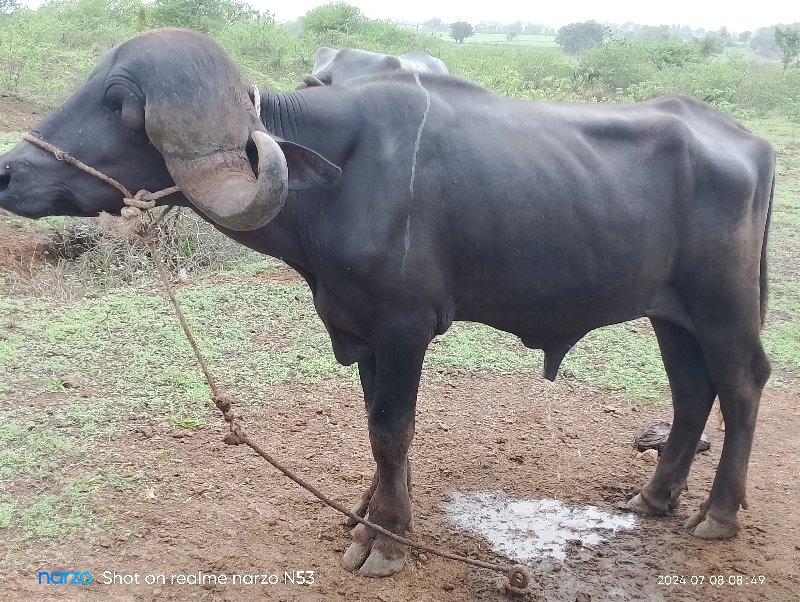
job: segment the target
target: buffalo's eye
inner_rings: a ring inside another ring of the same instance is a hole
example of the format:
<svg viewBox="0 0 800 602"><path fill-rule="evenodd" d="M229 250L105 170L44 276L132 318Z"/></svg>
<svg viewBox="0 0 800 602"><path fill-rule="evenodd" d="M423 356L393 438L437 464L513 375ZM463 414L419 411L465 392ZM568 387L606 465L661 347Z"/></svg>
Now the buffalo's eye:
<svg viewBox="0 0 800 602"><path fill-rule="evenodd" d="M143 129L144 125L144 104L141 99L125 86L116 84L110 87L107 91L105 97L106 104L116 113L121 115L121 120L124 128L132 132L137 132Z"/></svg>
<svg viewBox="0 0 800 602"><path fill-rule="evenodd" d="M122 122L125 128L132 131L138 131L144 128L145 115L144 114L144 105L139 99L130 93L123 102L121 114Z"/></svg>

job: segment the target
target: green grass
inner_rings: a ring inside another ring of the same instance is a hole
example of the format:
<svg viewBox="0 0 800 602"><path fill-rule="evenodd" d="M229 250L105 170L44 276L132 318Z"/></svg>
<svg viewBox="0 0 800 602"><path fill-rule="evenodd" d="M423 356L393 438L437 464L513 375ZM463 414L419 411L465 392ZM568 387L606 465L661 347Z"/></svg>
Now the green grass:
<svg viewBox="0 0 800 602"><path fill-rule="evenodd" d="M61 541L84 529L94 529L104 522L96 512L91 501L92 494L104 485L99 475L90 474L68 480L63 486L55 488L53 492L39 492L31 496L13 496L6 494L0 494L0 536L9 548L34 540Z"/></svg>
<svg viewBox="0 0 800 602"><path fill-rule="evenodd" d="M607 391L619 394L631 401L661 402L667 400L667 383L654 335L646 322L639 321L634 323L611 326L591 332L571 350L562 364L561 377L579 380ZM517 372L542 372L544 356L541 351L526 349L516 337L479 324L456 324L432 345L425 361L431 368L444 368L474 373L484 371L509 374Z"/></svg>
<svg viewBox="0 0 800 602"><path fill-rule="evenodd" d="M26 412L29 422L23 422L19 416L10 415L5 419L0 430L0 480L23 476L44 477L61 461L72 461L80 459L90 446L79 434L67 432L61 429L46 426L51 420L44 416Z"/></svg>
<svg viewBox="0 0 800 602"><path fill-rule="evenodd" d="M14 132L6 133L0 132L0 154L7 152L9 150L20 141L22 133L20 132Z"/></svg>
<svg viewBox="0 0 800 602"><path fill-rule="evenodd" d="M800 179L800 123L776 119L761 119L748 122L748 126L772 143L777 154L776 182L768 249L770 292L768 320L763 335L765 347L775 366L784 371L796 376L800 374L800 280ZM778 373L776 382L781 379Z"/></svg>
<svg viewBox="0 0 800 602"><path fill-rule="evenodd" d="M0 497L0 529L8 529L11 525L18 503L11 496L5 495Z"/></svg>
<svg viewBox="0 0 800 602"><path fill-rule="evenodd" d="M771 358L796 375L800 375L800 323L795 315L795 320L791 322L784 320L777 321L767 330L768 334L765 338L765 346L767 353Z"/></svg>
<svg viewBox="0 0 800 602"><path fill-rule="evenodd" d="M20 504L15 510L10 521L11 528L16 520L24 539L45 539L56 540L71 535L88 524L88 519L94 518L87 510L87 497L101 487L101 481L96 475L70 480L57 494L41 494L30 504Z"/></svg>
<svg viewBox="0 0 800 602"><path fill-rule="evenodd" d="M88 380L100 383L106 400L124 397L129 412L159 411L176 423L201 421L206 412L206 388L176 322L161 295L120 288L97 299L87 299L65 306L40 307L47 319L33 317L21 318L14 332L6 341L3 364L10 375L9 385L14 390L33 382L44 392L64 389L54 374L83 372ZM253 395L274 383L297 379L311 382L326 376L356 381L355 369L336 364L326 332L314 312L309 291L301 284L264 284L247 281L196 285L179 292L182 306L207 358L224 380ZM623 392L633 400L661 398L666 383L659 363L652 371L642 371L644 359L658 357L650 330L622 325L597 331L580 342L568 357L565 366L574 376L610 391ZM525 349L516 337L476 324L457 324L431 347L427 361L429 368L450 368L467 372L541 370L542 354ZM94 417L84 416L85 422L102 431L104 420L113 423L113 415L104 413L112 404L104 403ZM42 357L33 367L27 359L31 357Z"/></svg>

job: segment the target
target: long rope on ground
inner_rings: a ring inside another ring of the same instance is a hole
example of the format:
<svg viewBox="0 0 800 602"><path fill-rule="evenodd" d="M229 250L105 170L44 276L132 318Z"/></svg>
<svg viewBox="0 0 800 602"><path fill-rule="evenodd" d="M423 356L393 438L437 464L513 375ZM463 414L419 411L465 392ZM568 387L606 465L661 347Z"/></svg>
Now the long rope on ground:
<svg viewBox="0 0 800 602"><path fill-rule="evenodd" d="M530 582L528 569L520 565L504 565L487 562L448 552L435 547L419 543L394 533L356 514L330 498L315 486L281 463L251 439L232 409L234 399L218 385L179 305L167 272L157 250L156 241L157 227L171 209L166 208L156 220L145 224L143 218L143 212L153 208L157 199L179 192L179 188L175 186L153 193L142 189L134 195L121 183L73 157L68 153L41 139L26 133L22 138L50 153L59 161L64 161L112 186L122 193L124 206L120 218L129 224L127 230L138 236L147 247L167 296L211 391L211 399L229 426L229 432L222 441L229 445L245 444L280 472L324 503L354 521L403 545L447 559L486 569L505 573L507 577L506 590L511 593L524 595Z"/></svg>
<svg viewBox="0 0 800 602"><path fill-rule="evenodd" d="M211 390L211 399L229 424L230 432L224 437L224 442L229 445L245 444L261 457L291 480L309 492L325 504L341 513L350 519L384 535L403 545L444 558L457 561L478 567L506 573L510 584L514 588L522 590L528 585L530 578L526 568L518 565L509 566L491 563L448 552L434 547L416 542L396 534L356 514L325 494L315 486L281 463L256 443L252 441L244 428L237 420L231 407L234 400L225 392L219 388L179 305L165 267L159 256L154 237L150 236L143 239L149 250L167 296Z"/></svg>

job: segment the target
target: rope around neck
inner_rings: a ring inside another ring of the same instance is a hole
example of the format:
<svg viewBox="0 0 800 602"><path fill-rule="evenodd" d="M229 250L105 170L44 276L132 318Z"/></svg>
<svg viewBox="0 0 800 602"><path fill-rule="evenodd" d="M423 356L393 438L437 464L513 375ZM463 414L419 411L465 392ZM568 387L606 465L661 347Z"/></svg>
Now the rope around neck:
<svg viewBox="0 0 800 602"><path fill-rule="evenodd" d="M165 267L159 256L155 242L155 230L169 210L164 211L158 219L146 225L142 220L142 211L154 208L156 200L179 191L175 186L153 193L142 189L133 196L126 187L113 178L89 166L62 150L39 138L26 133L22 138L51 153L60 161L64 161L114 187L123 194L125 206L122 213L123 218L129 222L139 222L134 231L148 248L170 303L175 311L177 318L211 390L211 400L229 425L229 431L222 441L229 445L245 444L275 468L325 504L341 513L351 520L377 532L400 544L447 559L503 573L508 577L504 587L510 593L524 596L530 583L530 576L526 567L519 565L502 565L466 557L413 541L390 531L356 514L330 498L316 487L282 464L252 440L231 409L235 400L217 384L179 305Z"/></svg>

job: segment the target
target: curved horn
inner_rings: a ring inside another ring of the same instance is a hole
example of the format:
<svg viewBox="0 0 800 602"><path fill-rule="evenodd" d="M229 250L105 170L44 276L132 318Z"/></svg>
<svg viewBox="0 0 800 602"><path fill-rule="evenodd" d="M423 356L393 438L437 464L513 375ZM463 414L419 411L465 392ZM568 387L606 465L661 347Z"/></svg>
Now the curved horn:
<svg viewBox="0 0 800 602"><path fill-rule="evenodd" d="M266 133L254 130L251 135L258 153L258 176L253 175L245 150L219 151L209 155L196 158L164 154L166 165L176 184L190 201L194 205L216 223L231 230L241 231L257 229L272 220L281 209L288 193L288 169L285 157L277 143Z"/></svg>
<svg viewBox="0 0 800 602"><path fill-rule="evenodd" d="M275 217L285 201L288 190L288 169L283 151L264 129L248 93L251 87L244 81L236 66L224 50L208 36L191 30L163 29L142 34L120 46L114 57L114 70L121 70L140 87L144 97L144 126L149 140L162 155L171 177L192 205L222 227L232 230L252 230L262 226ZM254 175L246 148L251 137L258 152L258 168Z"/></svg>

